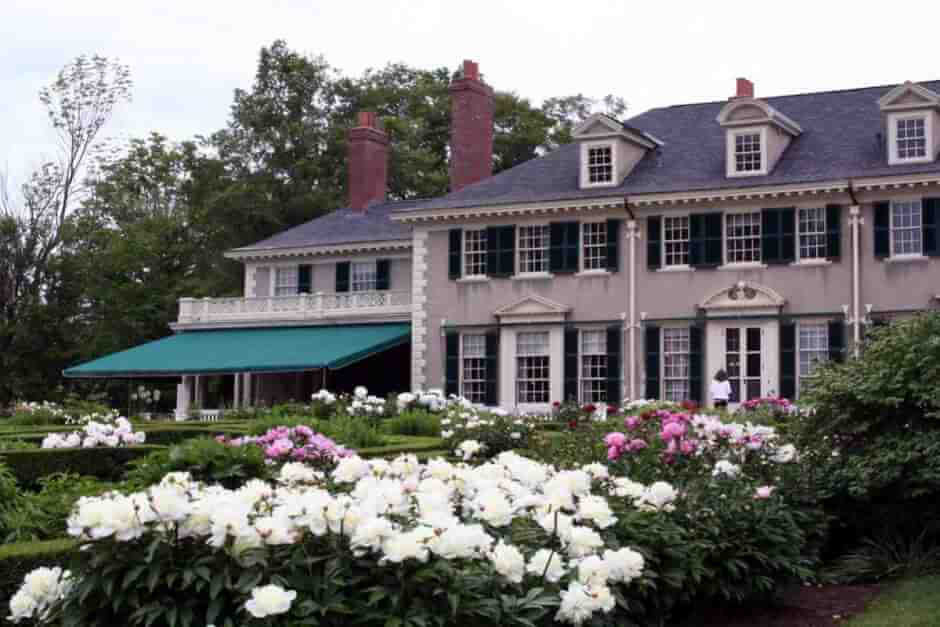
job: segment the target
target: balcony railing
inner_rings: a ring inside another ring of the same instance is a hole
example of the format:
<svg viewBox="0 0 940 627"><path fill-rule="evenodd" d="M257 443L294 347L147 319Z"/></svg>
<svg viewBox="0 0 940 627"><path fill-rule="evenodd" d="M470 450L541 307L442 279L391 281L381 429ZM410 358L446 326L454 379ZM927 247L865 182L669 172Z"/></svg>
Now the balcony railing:
<svg viewBox="0 0 940 627"><path fill-rule="evenodd" d="M327 318L343 318L361 316L407 316L411 311L411 292L384 290L355 292L300 294L296 295L248 298L233 297L229 298L180 298L178 324L226 322L275 321L313 320Z"/></svg>

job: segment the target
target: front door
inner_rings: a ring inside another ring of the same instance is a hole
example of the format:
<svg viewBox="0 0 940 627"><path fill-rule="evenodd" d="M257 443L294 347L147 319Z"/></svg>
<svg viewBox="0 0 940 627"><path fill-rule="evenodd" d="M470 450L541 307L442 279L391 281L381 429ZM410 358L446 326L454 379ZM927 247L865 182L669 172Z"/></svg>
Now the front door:
<svg viewBox="0 0 940 627"><path fill-rule="evenodd" d="M712 377L720 368L727 372L732 388L731 404L737 404L747 400L776 394L778 341L777 332L778 328L776 322L732 323L709 323L708 361L709 367L708 377Z"/></svg>

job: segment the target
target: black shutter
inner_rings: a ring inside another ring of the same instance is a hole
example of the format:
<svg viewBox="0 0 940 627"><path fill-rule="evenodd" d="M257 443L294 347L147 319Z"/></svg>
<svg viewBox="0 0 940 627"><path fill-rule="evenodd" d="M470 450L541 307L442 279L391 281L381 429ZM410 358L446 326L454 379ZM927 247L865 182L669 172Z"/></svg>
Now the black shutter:
<svg viewBox="0 0 940 627"><path fill-rule="evenodd" d="M574 273L578 271L579 249L579 241L580 231L578 222L560 222L550 224L550 271L554 273Z"/></svg>
<svg viewBox="0 0 940 627"><path fill-rule="evenodd" d="M336 264L335 283L335 290L337 293L344 292L348 292L350 287L350 262L339 262Z"/></svg>
<svg viewBox="0 0 940 627"><path fill-rule="evenodd" d="M761 215L762 262L770 264L780 264L793 262L796 258L796 237L795 210L791 208L783 208L781 209L763 209Z"/></svg>
<svg viewBox="0 0 940 627"><path fill-rule="evenodd" d="M647 218L647 265L649 269L654 270L662 267L662 218L658 216L651 216Z"/></svg>
<svg viewBox="0 0 940 627"><path fill-rule="evenodd" d="M689 400L701 404L702 400L703 384L704 357L703 342L703 328L698 325L692 325L689 330Z"/></svg>
<svg viewBox="0 0 940 627"><path fill-rule="evenodd" d="M298 285L297 290L298 294L307 294L311 293L312 283L312 265L305 264L298 266Z"/></svg>
<svg viewBox="0 0 940 627"><path fill-rule="evenodd" d="M832 320L828 324L828 339L829 361L840 362L844 361L845 356L846 334L846 326L843 319Z"/></svg>
<svg viewBox="0 0 940 627"><path fill-rule="evenodd" d="M515 272L515 225L487 227L487 275L494 277L509 277Z"/></svg>
<svg viewBox="0 0 940 627"><path fill-rule="evenodd" d="M459 279L462 274L462 229L451 229L449 232L449 279L454 280Z"/></svg>
<svg viewBox="0 0 940 627"><path fill-rule="evenodd" d="M645 386L645 399L659 399L661 395L660 392L660 328L649 324L645 329L644 334L646 383Z"/></svg>
<svg viewBox="0 0 940 627"><path fill-rule="evenodd" d="M484 401L487 406L495 406L499 404L498 391L499 369L498 370L499 358L499 334L498 330L487 331L485 338L485 349L486 353L485 360L485 397Z"/></svg>
<svg viewBox="0 0 940 627"><path fill-rule="evenodd" d="M380 259L376 261L376 290L386 290L390 289L390 261L386 259Z"/></svg>
<svg viewBox="0 0 940 627"><path fill-rule="evenodd" d="M710 213L705 215L704 222L704 236L705 240L704 244L705 250L703 266L710 267L716 267L722 265L723 261L723 213Z"/></svg>
<svg viewBox="0 0 940 627"><path fill-rule="evenodd" d="M940 198L925 198L922 202L922 220L923 254L930 256L936 256L940 255Z"/></svg>
<svg viewBox="0 0 940 627"><path fill-rule="evenodd" d="M619 268L619 256L620 228L621 220L617 219L608 219L606 223L607 229L606 267L609 272L617 272Z"/></svg>
<svg viewBox="0 0 940 627"><path fill-rule="evenodd" d="M580 396L578 392L578 383L579 331L575 328L566 328L564 331L564 374L564 401L578 401Z"/></svg>
<svg viewBox="0 0 940 627"><path fill-rule="evenodd" d="M445 335L445 394L449 396L450 394L459 395L459 356L460 334L455 331L448 331Z"/></svg>
<svg viewBox="0 0 940 627"><path fill-rule="evenodd" d="M622 330L620 324L607 327L606 338L607 364L606 399L608 404L619 405L622 400L621 370L622 348Z"/></svg>
<svg viewBox="0 0 940 627"><path fill-rule="evenodd" d="M830 204L826 206L826 255L829 260L838 261L841 254L841 209L840 205Z"/></svg>
<svg viewBox="0 0 940 627"><path fill-rule="evenodd" d="M780 327L780 374L781 378L780 387L780 396L789 399L795 399L796 395L796 325L792 322L781 322Z"/></svg>
<svg viewBox="0 0 940 627"><path fill-rule="evenodd" d="M723 263L723 213L709 213L707 214L694 214L689 216L689 264L694 267L717 267Z"/></svg>
<svg viewBox="0 0 940 627"><path fill-rule="evenodd" d="M885 258L890 256L890 202L886 201L874 203L874 256L880 258Z"/></svg>

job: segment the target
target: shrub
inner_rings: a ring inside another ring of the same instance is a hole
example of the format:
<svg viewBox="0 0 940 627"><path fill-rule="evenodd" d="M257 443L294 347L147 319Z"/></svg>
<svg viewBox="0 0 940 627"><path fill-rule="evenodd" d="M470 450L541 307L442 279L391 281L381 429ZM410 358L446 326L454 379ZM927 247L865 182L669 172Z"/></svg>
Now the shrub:
<svg viewBox="0 0 940 627"><path fill-rule="evenodd" d="M38 448L38 439L33 439L29 440L20 438L21 439L10 439L0 438L0 451L30 450Z"/></svg>
<svg viewBox="0 0 940 627"><path fill-rule="evenodd" d="M875 581L929 576L940 573L940 519L935 517L928 521L891 519L888 524L863 537L859 544L836 560L827 570L827 575L835 580L844 582Z"/></svg>
<svg viewBox="0 0 940 627"><path fill-rule="evenodd" d="M99 481L93 478L66 473L56 473L40 479L38 492L23 492L12 502L12 506L0 514L0 529L4 542L21 542L65 537L66 533L65 522L75 502L82 496L97 496L109 490L114 486Z"/></svg>
<svg viewBox="0 0 940 627"><path fill-rule="evenodd" d="M441 418L424 410L404 410L396 416L385 421L383 425L385 432L397 435L421 436L438 437L441 433Z"/></svg>
<svg viewBox="0 0 940 627"><path fill-rule="evenodd" d="M37 487L42 478L58 472L65 472L90 476L106 481L116 481L121 479L128 461L150 454L163 448L150 445L122 448L72 449L45 449L6 451L0 452L0 460L8 465L20 484L25 487Z"/></svg>
<svg viewBox="0 0 940 627"><path fill-rule="evenodd" d="M58 539L46 541L0 545L0 608L1 624L8 614L10 599L20 586L26 574L37 568L44 566L57 566L68 562L78 552L78 543L72 539Z"/></svg>
<svg viewBox="0 0 940 627"><path fill-rule="evenodd" d="M449 449L453 451L464 442L473 442L481 444L479 455L483 458L493 457L503 452L515 449L524 449L528 447L530 436L535 424L532 420L524 417L511 415L499 410L490 411L480 410L466 402L459 400L449 405L441 421L441 436Z"/></svg>
<svg viewBox="0 0 940 627"><path fill-rule="evenodd" d="M234 487L250 479L266 478L269 474L261 448L252 446L238 447L229 446L211 438L195 438L173 446L169 449L159 450L145 457L134 460L129 465L127 476L127 485L132 489L143 489L160 482L165 475L171 472L189 472L194 479L210 483L218 483L228 487Z"/></svg>

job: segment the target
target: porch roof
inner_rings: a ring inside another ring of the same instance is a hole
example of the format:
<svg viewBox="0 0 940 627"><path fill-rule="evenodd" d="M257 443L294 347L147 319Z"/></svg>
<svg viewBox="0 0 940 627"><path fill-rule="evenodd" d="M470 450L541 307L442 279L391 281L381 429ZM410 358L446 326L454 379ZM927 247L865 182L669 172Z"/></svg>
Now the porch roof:
<svg viewBox="0 0 940 627"><path fill-rule="evenodd" d="M247 372L288 372L324 368L339 369L383 351L405 343L410 340L410 323L385 324L251 328L187 331L96 359L64 370L65 377L83 378L150 377Z"/></svg>

